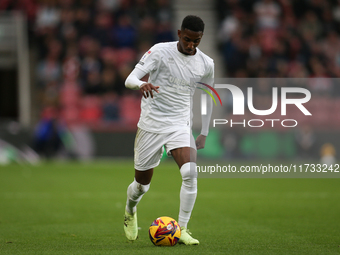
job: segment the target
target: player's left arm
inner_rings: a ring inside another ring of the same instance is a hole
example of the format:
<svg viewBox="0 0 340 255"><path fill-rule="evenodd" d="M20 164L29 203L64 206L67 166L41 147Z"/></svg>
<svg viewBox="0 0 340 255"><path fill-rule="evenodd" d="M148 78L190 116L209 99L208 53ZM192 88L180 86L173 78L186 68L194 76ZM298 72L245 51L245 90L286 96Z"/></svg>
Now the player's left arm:
<svg viewBox="0 0 340 255"><path fill-rule="evenodd" d="M201 116L202 120L202 126L200 135L196 138L196 145L197 149L203 149L205 146L206 138L209 132L209 125L211 117L213 107L213 103L211 98L209 97L207 97L207 114L205 115L202 114ZM204 93L203 90L202 93Z"/></svg>
<svg viewBox="0 0 340 255"><path fill-rule="evenodd" d="M201 114L202 124L201 132L199 136L196 139L196 145L197 149L203 149L205 146L206 138L209 132L209 126L213 108L213 102L211 97L207 97L207 111L205 115ZM202 82L214 87L214 64L212 64L209 73L203 78ZM203 90L202 93L206 93Z"/></svg>

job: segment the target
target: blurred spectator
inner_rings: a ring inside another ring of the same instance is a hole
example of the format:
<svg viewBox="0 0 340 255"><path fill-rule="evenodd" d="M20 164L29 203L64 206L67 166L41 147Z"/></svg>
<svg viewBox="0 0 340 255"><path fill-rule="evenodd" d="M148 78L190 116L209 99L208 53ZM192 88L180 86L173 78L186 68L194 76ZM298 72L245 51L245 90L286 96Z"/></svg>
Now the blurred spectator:
<svg viewBox="0 0 340 255"><path fill-rule="evenodd" d="M334 145L333 145L330 143L326 143L324 144L323 144L320 150L320 154L321 158L320 160L321 164L327 164L325 165L331 166L336 163L336 151Z"/></svg>
<svg viewBox="0 0 340 255"><path fill-rule="evenodd" d="M330 69L334 72L338 69L340 69L340 38L338 34L333 30L331 30L327 35L322 44L322 50L326 57L329 64Z"/></svg>
<svg viewBox="0 0 340 255"><path fill-rule="evenodd" d="M317 15L317 16L320 20L322 17L322 13L325 8L329 8L329 2L331 1L317 0L309 0L311 1L307 1L307 8Z"/></svg>
<svg viewBox="0 0 340 255"><path fill-rule="evenodd" d="M230 15L226 16L224 20L222 21L221 26L218 33L218 38L220 42L224 43L228 41L233 33L238 29L239 29L240 24L239 20L238 15L240 12L240 10L235 10L232 15Z"/></svg>
<svg viewBox="0 0 340 255"><path fill-rule="evenodd" d="M80 60L78 51L77 44L69 44L67 45L66 46L66 52L62 65L63 77L65 81L77 81L80 73Z"/></svg>
<svg viewBox="0 0 340 255"><path fill-rule="evenodd" d="M172 22L172 21L174 17L171 5L171 0L157 0L157 5L156 18L157 20L160 24Z"/></svg>
<svg viewBox="0 0 340 255"><path fill-rule="evenodd" d="M336 22L340 23L340 0L337 0L337 4L336 5L333 9L333 17Z"/></svg>
<svg viewBox="0 0 340 255"><path fill-rule="evenodd" d="M268 68L267 66L268 73L275 77L277 74L283 71L283 75L287 74L285 73L284 68L285 70L285 66L289 59L288 51L287 46L284 42L280 40L276 40L273 47L273 51L270 58L268 60Z"/></svg>
<svg viewBox="0 0 340 255"><path fill-rule="evenodd" d="M253 35L248 38L249 46L249 58L253 60L258 60L262 55L262 51L261 47L259 43L258 37L255 35Z"/></svg>
<svg viewBox="0 0 340 255"><path fill-rule="evenodd" d="M109 46L112 44L110 38L110 29L112 25L113 22L111 18L110 13L102 11L104 12L98 12L94 19L94 25L92 29L91 34L92 37L97 39L102 47Z"/></svg>
<svg viewBox="0 0 340 255"><path fill-rule="evenodd" d="M302 62L298 61L294 61L296 62L291 62L289 66L288 73L288 77L295 78L304 78L309 76L308 70L307 69Z"/></svg>
<svg viewBox="0 0 340 255"><path fill-rule="evenodd" d="M133 66L127 63L123 65L119 68L119 74L122 80L125 81L131 71L132 71L133 67ZM130 90L127 90L127 92L130 92Z"/></svg>
<svg viewBox="0 0 340 255"><path fill-rule="evenodd" d="M92 22L90 9L87 9L83 7L81 7L76 10L76 15L75 26L80 39L81 38L84 36L88 35L90 31L92 28Z"/></svg>
<svg viewBox="0 0 340 255"><path fill-rule="evenodd" d="M91 160L93 158L95 150L95 142L92 136L90 129L84 125L79 124L77 125L72 125L70 128L70 135L72 135L72 139L73 143L71 145L70 152L80 160L85 161Z"/></svg>
<svg viewBox="0 0 340 255"><path fill-rule="evenodd" d="M168 42L173 41L175 40L174 33L172 29L171 25L169 21L163 21L157 25L156 32L156 37L155 39L156 43L163 42ZM145 50L144 52L146 52Z"/></svg>
<svg viewBox="0 0 340 255"><path fill-rule="evenodd" d="M60 92L59 84L57 81L53 80L47 83L45 89L43 90L42 99L43 105L51 107L58 107L59 105L59 90Z"/></svg>
<svg viewBox="0 0 340 255"><path fill-rule="evenodd" d="M82 76L83 80L88 78L88 73L91 72L96 72L100 73L102 69L102 62L100 58L99 57L100 46L99 42L95 39L91 37L86 37L88 38L83 38L83 41L81 42L83 50L83 57L81 65Z"/></svg>
<svg viewBox="0 0 340 255"><path fill-rule="evenodd" d="M338 25L335 22L334 18L332 14L332 10L329 8L325 8L322 13L322 21L323 31L323 35L328 34L326 33L332 30L336 30L338 29Z"/></svg>
<svg viewBox="0 0 340 255"><path fill-rule="evenodd" d="M61 16L60 18L61 13L60 9L57 8L57 3L58 2L54 1L44 0L46 1L40 1L42 2L38 8L36 18L36 30L38 34L45 34L47 29L52 29L56 28L60 21Z"/></svg>
<svg viewBox="0 0 340 255"><path fill-rule="evenodd" d="M104 95L103 102L103 120L107 122L115 121L119 121L120 119L120 110L118 96L117 94L113 92L109 92Z"/></svg>
<svg viewBox="0 0 340 255"><path fill-rule="evenodd" d="M229 41L226 42L223 46L223 57L229 72L233 74L239 69L245 68L248 57L248 43L244 40L243 40L241 31L237 30L232 35Z"/></svg>
<svg viewBox="0 0 340 255"><path fill-rule="evenodd" d="M102 83L102 88L104 93L112 93L116 92L118 94L122 94L122 92L125 86L124 87L124 82L121 78L117 70L113 68L107 67L103 70L101 79Z"/></svg>
<svg viewBox="0 0 340 255"><path fill-rule="evenodd" d="M135 44L137 36L137 33L134 27L132 26L131 19L129 16L124 14L118 17L118 20L111 32L112 36L113 46L117 47L118 48L125 48L123 47L133 48L136 46Z"/></svg>
<svg viewBox="0 0 340 255"><path fill-rule="evenodd" d="M333 91L333 84L331 79L326 79L324 78L329 78L323 65L316 59L312 59L311 62L312 69L313 73L314 74L310 77L314 79L308 79L308 88L310 89L311 93L317 96L321 96L325 95L327 96L331 96Z"/></svg>
<svg viewBox="0 0 340 255"><path fill-rule="evenodd" d="M280 6L273 0L261 0L254 5L254 12L256 13L257 17L257 23L259 28L262 29L276 29L279 25L281 10Z"/></svg>
<svg viewBox="0 0 340 255"><path fill-rule="evenodd" d="M310 36L310 40L314 40L320 37L323 28L315 13L311 11L308 11L300 23L299 27L299 31L304 35L307 34Z"/></svg>
<svg viewBox="0 0 340 255"><path fill-rule="evenodd" d="M76 4L76 0L58 0L60 8L63 9L70 9L74 8L75 4Z"/></svg>
<svg viewBox="0 0 340 255"><path fill-rule="evenodd" d="M50 158L57 155L57 153L61 150L63 146L63 142L62 140L67 131L65 127L58 119L58 110L53 107L46 107L42 113L42 117L36 127L34 135L33 148L36 152L45 157ZM69 142L65 140L66 144Z"/></svg>
<svg viewBox="0 0 340 255"><path fill-rule="evenodd" d="M86 94L99 95L103 93L103 88L101 85L101 76L99 71L95 70L92 70L87 73L87 77L84 86L84 93Z"/></svg>
<svg viewBox="0 0 340 255"><path fill-rule="evenodd" d="M75 9L63 9L61 10L60 21L60 26L58 29L61 33L61 37L64 37L66 33L66 32L69 28L74 26L76 18L76 13Z"/></svg>
<svg viewBox="0 0 340 255"><path fill-rule="evenodd" d="M146 41L155 43L156 29L156 23L153 17L149 16L146 16L140 20L138 31L137 41L137 45L139 45L142 41Z"/></svg>
<svg viewBox="0 0 340 255"><path fill-rule="evenodd" d="M118 0L98 0L97 3L97 8L99 12L104 11L114 12L119 6L120 1Z"/></svg>
<svg viewBox="0 0 340 255"><path fill-rule="evenodd" d="M156 12L155 8L157 7L153 4L149 4L150 1L146 0L134 0L130 8L130 15L128 15L132 18L131 22L135 24L139 24L145 17L152 16L154 17Z"/></svg>
<svg viewBox="0 0 340 255"><path fill-rule="evenodd" d="M48 52L46 58L41 60L38 64L37 67L37 76L40 87L44 87L45 86L47 82L60 80L62 72L61 69L61 65L59 60L61 55L62 46L59 40L51 40L48 44Z"/></svg>
<svg viewBox="0 0 340 255"><path fill-rule="evenodd" d="M316 137L314 132L312 128L311 127L306 125L297 130L296 135L296 140L298 148L298 152L301 158L306 159L312 159L315 155L316 157Z"/></svg>

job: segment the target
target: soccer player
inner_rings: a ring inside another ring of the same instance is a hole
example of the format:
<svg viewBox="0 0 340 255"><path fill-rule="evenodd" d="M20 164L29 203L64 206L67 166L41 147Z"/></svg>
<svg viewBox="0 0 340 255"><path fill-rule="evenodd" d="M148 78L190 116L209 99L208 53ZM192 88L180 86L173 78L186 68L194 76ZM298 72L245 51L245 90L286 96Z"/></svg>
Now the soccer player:
<svg viewBox="0 0 340 255"><path fill-rule="evenodd" d="M207 100L207 114L202 115L202 126L201 133L195 141L191 132L191 115L192 96L198 82L212 85L212 80L214 76L214 63L212 59L200 51L197 47L202 39L204 28L204 22L197 16L189 15L183 19L181 28L178 32L178 41L156 44L144 55L125 81L125 87L142 91L141 112L135 142L134 151L135 180L127 187L127 201L125 213L124 228L127 238L132 241L137 239L138 231L136 207L142 197L149 189L154 168L159 165L164 146L168 155L173 157L179 168L182 179L182 184L180 192L180 206L178 222L181 227L181 237L178 242L188 245L198 245L199 241L193 238L187 228L191 213L193 209L197 194L196 149L204 148L209 129L209 125L212 108L212 100ZM150 74L148 82L140 81L146 74Z"/></svg>

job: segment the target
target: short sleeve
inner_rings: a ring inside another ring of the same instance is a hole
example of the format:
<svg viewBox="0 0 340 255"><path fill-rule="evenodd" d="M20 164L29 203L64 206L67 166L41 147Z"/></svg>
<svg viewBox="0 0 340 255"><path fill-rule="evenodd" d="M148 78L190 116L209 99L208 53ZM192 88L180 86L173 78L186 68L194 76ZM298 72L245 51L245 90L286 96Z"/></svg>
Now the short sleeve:
<svg viewBox="0 0 340 255"><path fill-rule="evenodd" d="M152 72L153 71L157 68L159 60L159 57L160 55L158 47L155 45L143 55L139 62L137 63L135 67L140 69L148 73Z"/></svg>

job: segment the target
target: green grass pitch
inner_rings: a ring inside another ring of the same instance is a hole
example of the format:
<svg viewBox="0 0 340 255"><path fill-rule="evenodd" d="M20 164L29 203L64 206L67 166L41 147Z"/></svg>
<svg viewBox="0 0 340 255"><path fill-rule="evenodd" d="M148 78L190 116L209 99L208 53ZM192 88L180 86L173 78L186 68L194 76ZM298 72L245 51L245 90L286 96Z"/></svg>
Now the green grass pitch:
<svg viewBox="0 0 340 255"><path fill-rule="evenodd" d="M148 228L154 219L160 216L169 216L177 219L178 213L181 178L176 166L172 161L163 161L156 170L149 192L144 196L138 207L139 239L132 244L125 239L123 228L123 217L126 198L126 188L133 179L133 160L117 160L113 161L97 161L89 163L65 162L44 163L36 166L14 164L0 167L0 254L64 254L205 254L340 254L340 179L198 179L198 196L189 226L194 237L200 240L200 245L191 247L180 245L172 247L156 247L149 241Z"/></svg>

